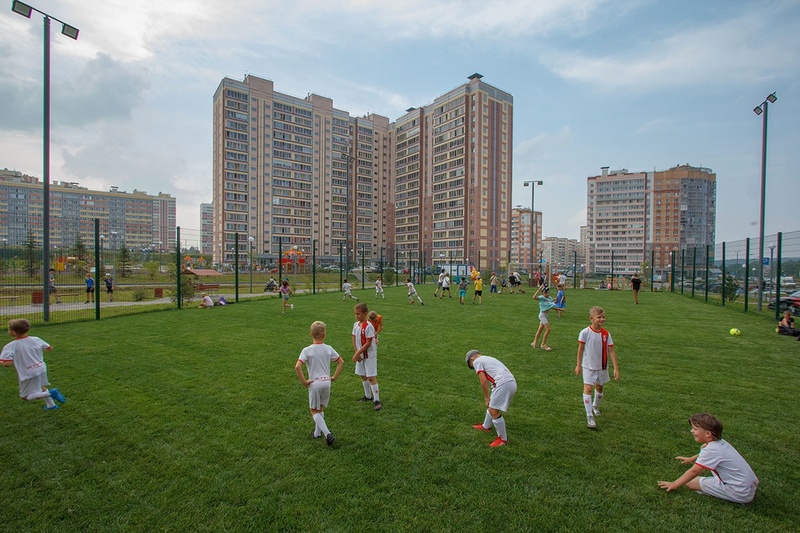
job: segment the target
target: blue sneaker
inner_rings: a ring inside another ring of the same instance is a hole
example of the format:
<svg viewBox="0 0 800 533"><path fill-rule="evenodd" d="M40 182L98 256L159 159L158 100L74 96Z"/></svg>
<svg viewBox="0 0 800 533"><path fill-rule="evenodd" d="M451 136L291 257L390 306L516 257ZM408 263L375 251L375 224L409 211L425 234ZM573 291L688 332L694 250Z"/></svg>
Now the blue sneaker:
<svg viewBox="0 0 800 533"><path fill-rule="evenodd" d="M43 406L43 409L46 410L55 410L59 409L59 406L54 404L52 407L48 407L47 405Z"/></svg>
<svg viewBox="0 0 800 533"><path fill-rule="evenodd" d="M61 404L63 404L67 401L63 394L56 388L51 388L50 390L49 388L50 395L53 399Z"/></svg>

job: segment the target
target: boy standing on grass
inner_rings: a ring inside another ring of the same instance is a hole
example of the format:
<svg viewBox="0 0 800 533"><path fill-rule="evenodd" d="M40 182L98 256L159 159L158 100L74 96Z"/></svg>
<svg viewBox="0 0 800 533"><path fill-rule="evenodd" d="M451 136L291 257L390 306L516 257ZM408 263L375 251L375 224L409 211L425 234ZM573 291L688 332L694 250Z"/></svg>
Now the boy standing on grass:
<svg viewBox="0 0 800 533"><path fill-rule="evenodd" d="M308 389L309 407L315 426L311 434L312 438L318 438L325 435L328 446L333 444L335 437L329 430L324 419L324 410L328 405L330 398L331 382L336 380L344 365L344 361L334 349L323 342L326 335L326 324L320 321L316 321L311 324L310 333L313 340L313 344L303 349L295 365L295 370L302 385ZM335 361L337 365L332 377L330 374L330 363ZM308 378L304 376L302 368L303 363L307 366Z"/></svg>
<svg viewBox="0 0 800 533"><path fill-rule="evenodd" d="M543 333L541 344L540 346L542 350L551 351L551 348L547 344L547 340L551 331L551 327L547 315L550 310L556 307L555 303L549 296L549 288L543 284L538 287L532 298L538 301L540 311L538 316L540 323L537 329L534 340L531 345L535 350L540 337Z"/></svg>
<svg viewBox="0 0 800 533"><path fill-rule="evenodd" d="M474 293L472 303L474 304L477 297L479 305L482 305L482 284L483 282L479 273L478 272L474 279Z"/></svg>
<svg viewBox="0 0 800 533"><path fill-rule="evenodd" d="M350 284L346 278L343 280L343 284L342 288L344 292L343 296L342 301L345 301L348 297L352 299L356 299L358 302L358 298L354 296L351 294L352 288L352 284Z"/></svg>
<svg viewBox="0 0 800 533"><path fill-rule="evenodd" d="M352 360L356 363L355 373L361 377L364 395L358 402L374 401L374 411L380 411L382 407L379 395L379 389L377 381L377 345L375 341L375 329L368 319L368 306L364 303L359 303L354 308L356 321L352 329L353 345L355 352Z"/></svg>
<svg viewBox="0 0 800 533"><path fill-rule="evenodd" d="M385 299L384 289L383 288L382 278L383 277L379 276L376 278L375 285L375 298L377 299L379 294L381 295L382 299Z"/></svg>
<svg viewBox="0 0 800 533"><path fill-rule="evenodd" d="M669 492L677 489L684 485L697 492L741 504L749 503L754 499L759 482L751 467L735 448L721 438L723 429L722 423L715 417L707 413L694 414L689 420L692 434L696 442L701 443L700 453L691 457L679 456L675 458L683 464L693 463L695 464L674 482L658 481L658 485ZM714 475L698 477L704 470L708 470Z"/></svg>
<svg viewBox="0 0 800 533"><path fill-rule="evenodd" d="M506 411L518 388L514 377L508 369L498 360L492 357L482 355L478 350L469 350L466 355L467 366L475 371L478 376L487 408L485 418L482 424L473 425L473 429L489 432L494 425L498 437L490 444L491 448L506 445L508 440L505 421L501 413Z"/></svg>
<svg viewBox="0 0 800 533"><path fill-rule="evenodd" d="M575 375L583 374L583 401L585 409L588 427L592 429L597 428L595 417L600 416L599 405L603 397L603 387L610 379L608 369L608 359L610 355L614 368L614 379L619 380L620 375L613 341L609 332L603 328L606 320L604 310L598 306L594 306L589 310L590 325L579 333L578 341L577 362L575 369ZM594 399L592 402L592 391L593 387L595 391Z"/></svg>
<svg viewBox="0 0 800 533"><path fill-rule="evenodd" d="M3 348L0 354L0 364L6 367L14 365L18 373L20 398L29 401L44 399L45 403L44 410L55 410L59 408L53 400L63 404L67 401L60 391L55 388L49 390L45 387L49 384L47 373L47 368L43 358L43 351L52 351L52 346L39 338L27 336L31 326L29 321L24 319L12 319L8 325L8 332L14 339Z"/></svg>
<svg viewBox="0 0 800 533"><path fill-rule="evenodd" d="M459 302L463 305L464 303L468 286L468 280L466 276L462 276L459 285Z"/></svg>

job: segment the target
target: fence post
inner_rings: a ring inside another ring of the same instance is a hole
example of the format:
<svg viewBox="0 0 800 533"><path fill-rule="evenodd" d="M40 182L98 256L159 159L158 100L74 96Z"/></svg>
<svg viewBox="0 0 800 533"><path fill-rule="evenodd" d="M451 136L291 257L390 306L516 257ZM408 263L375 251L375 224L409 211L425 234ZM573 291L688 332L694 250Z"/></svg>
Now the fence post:
<svg viewBox="0 0 800 533"><path fill-rule="evenodd" d="M650 278L651 292L655 291L654 290L654 283L655 261L655 251L651 249L651 263L650 261L651 269L651 280Z"/></svg>
<svg viewBox="0 0 800 533"><path fill-rule="evenodd" d="M234 256L235 280L235 302L239 302L239 233L237 232L234 234L235 238Z"/></svg>
<svg viewBox="0 0 800 533"><path fill-rule="evenodd" d="M725 304L726 296L726 244L723 240L722 245L722 272L721 295L722 299L721 304L724 308Z"/></svg>
<svg viewBox="0 0 800 533"><path fill-rule="evenodd" d="M712 245L706 244L705 257L706 258L705 265L705 275L704 284L705 288L704 293L704 299L707 303L708 299L709 289L709 279L710 257L710 246Z"/></svg>
<svg viewBox="0 0 800 533"><path fill-rule="evenodd" d="M95 319L100 320L100 305L99 280L100 251L99 232L99 218L94 218L94 245L95 251L94 255L95 263L94 281Z"/></svg>
<svg viewBox="0 0 800 533"><path fill-rule="evenodd" d="M181 240L180 231L180 225L176 229L176 274L177 284L176 291L177 297L178 309L182 309L182 292L181 288L182 283L181 268L181 255L180 244Z"/></svg>
<svg viewBox="0 0 800 533"><path fill-rule="evenodd" d="M750 263L749 259L750 253L750 237L746 238L745 263L745 291L744 312L748 312L749 296L749 277Z"/></svg>
<svg viewBox="0 0 800 533"><path fill-rule="evenodd" d="M781 261L782 263L782 232L778 232L777 237L777 264L778 266L777 273L775 277L775 319L778 320L780 316L780 287L782 272ZM771 264L771 273L773 268Z"/></svg>
<svg viewBox="0 0 800 533"><path fill-rule="evenodd" d="M672 251L671 252L671 262L670 267L671 265L670 282L670 292L674 293L674 287L675 269L676 265L675 264L675 250L674 250Z"/></svg>
<svg viewBox="0 0 800 533"><path fill-rule="evenodd" d="M316 243L316 239L313 239L312 242L312 294L316 294Z"/></svg>

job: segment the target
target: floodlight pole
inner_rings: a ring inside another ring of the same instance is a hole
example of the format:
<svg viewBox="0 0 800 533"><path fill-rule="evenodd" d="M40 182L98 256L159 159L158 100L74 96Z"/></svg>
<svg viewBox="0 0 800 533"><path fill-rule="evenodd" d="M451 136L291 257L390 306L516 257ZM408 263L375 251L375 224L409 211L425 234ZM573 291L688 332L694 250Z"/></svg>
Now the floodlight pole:
<svg viewBox="0 0 800 533"><path fill-rule="evenodd" d="M757 308L760 313L762 309L764 282L764 254L765 210L766 173L767 143L768 108L770 103L774 103L777 99L774 92L766 98L764 102L753 110L758 116L763 114L762 133L762 150L760 191L761 195L760 210L759 235L759 256L758 279L758 293Z"/></svg>
<svg viewBox="0 0 800 533"><path fill-rule="evenodd" d="M49 281L50 257L50 123L50 36L51 18L62 24L62 33L76 41L80 30L27 4L14 0L12 4L12 11L29 19L33 10L43 16L44 35L43 92L43 222L42 234L43 262L42 268L43 274L43 318L45 322L49 321L49 306L50 302Z"/></svg>

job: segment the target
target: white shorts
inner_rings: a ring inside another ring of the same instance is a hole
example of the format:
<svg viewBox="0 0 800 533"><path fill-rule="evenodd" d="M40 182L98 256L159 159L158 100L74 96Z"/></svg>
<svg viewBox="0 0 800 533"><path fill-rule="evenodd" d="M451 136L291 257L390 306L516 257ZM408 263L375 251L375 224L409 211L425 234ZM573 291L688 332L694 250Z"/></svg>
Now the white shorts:
<svg viewBox="0 0 800 533"><path fill-rule="evenodd" d="M47 374L46 372L39 375L20 382L19 387L19 394L22 399L26 398L30 393L41 392L44 387L50 384L48 380Z"/></svg>
<svg viewBox="0 0 800 533"><path fill-rule="evenodd" d="M603 385L610 381L608 369L602 370L593 370L582 366L583 378L583 383L587 385Z"/></svg>
<svg viewBox="0 0 800 533"><path fill-rule="evenodd" d="M701 489L698 493L712 496L737 503L744 504L750 503L754 499L757 487L757 483L748 489L744 490L733 490L730 486L726 485L714 476L706 476L698 478Z"/></svg>
<svg viewBox="0 0 800 533"><path fill-rule="evenodd" d="M511 381L494 388L493 389L490 395L489 407L504 412L508 410L509 405L517 390L517 385L515 381Z"/></svg>
<svg viewBox="0 0 800 533"><path fill-rule="evenodd" d="M355 369L355 374L364 377L377 377L377 357L368 357L359 362L356 362Z"/></svg>
<svg viewBox="0 0 800 533"><path fill-rule="evenodd" d="M540 312L538 316L539 320L541 324L549 324L548 318L547 316L547 312Z"/></svg>
<svg viewBox="0 0 800 533"><path fill-rule="evenodd" d="M330 399L331 383L329 379L318 380L311 384L308 389L309 397L309 409L319 410L324 409L328 404Z"/></svg>

